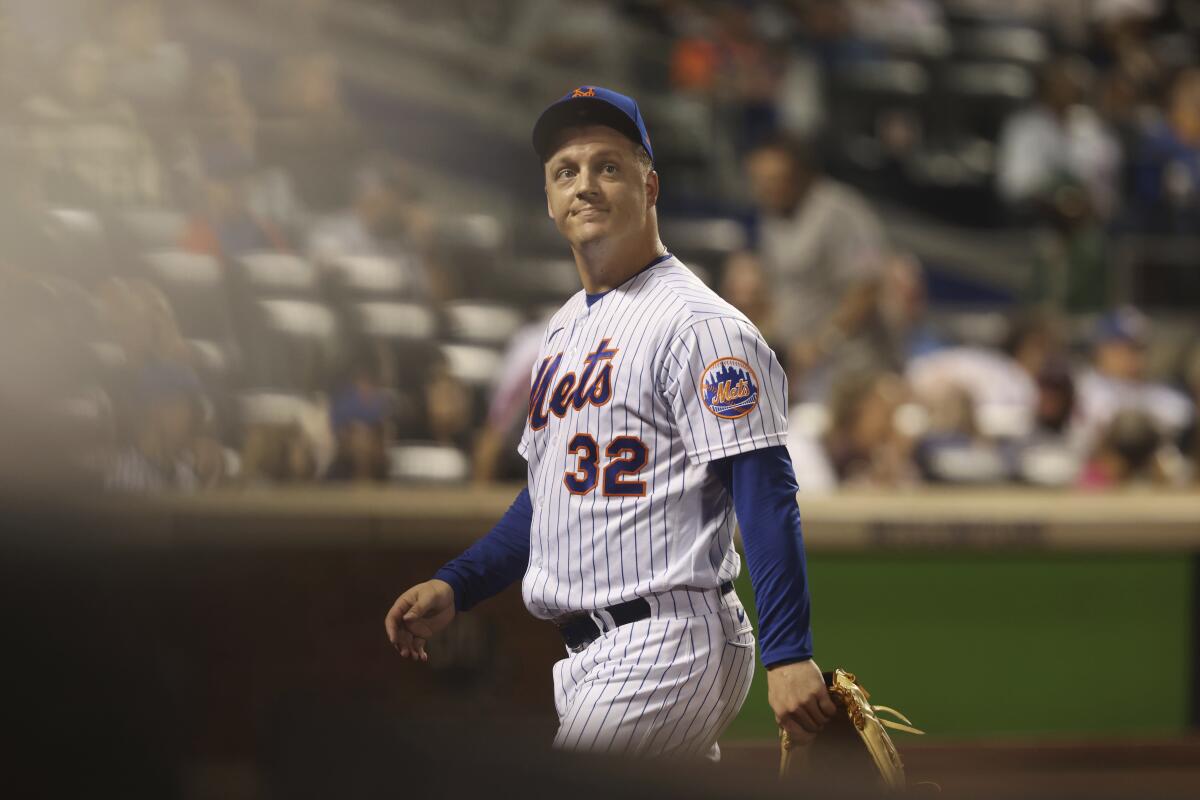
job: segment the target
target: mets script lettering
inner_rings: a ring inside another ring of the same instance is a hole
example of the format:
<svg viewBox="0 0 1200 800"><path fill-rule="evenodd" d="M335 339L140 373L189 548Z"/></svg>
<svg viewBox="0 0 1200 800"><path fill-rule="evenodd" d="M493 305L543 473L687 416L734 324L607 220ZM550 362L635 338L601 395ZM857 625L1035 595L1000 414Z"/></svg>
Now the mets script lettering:
<svg viewBox="0 0 1200 800"><path fill-rule="evenodd" d="M731 381L727 380L719 383L716 388L715 395L715 402L723 404L730 403L747 398L751 395L748 379L742 378L735 384Z"/></svg>
<svg viewBox="0 0 1200 800"><path fill-rule="evenodd" d="M569 372L553 383L562 362L562 353L543 360L534 379L530 394L529 421L532 430L539 430L545 427L551 413L562 419L568 409L579 410L589 404L599 407L608 403L612 396L612 359L620 351L609 348L610 339L604 338L596 349L585 358L582 372L577 376L575 372Z"/></svg>

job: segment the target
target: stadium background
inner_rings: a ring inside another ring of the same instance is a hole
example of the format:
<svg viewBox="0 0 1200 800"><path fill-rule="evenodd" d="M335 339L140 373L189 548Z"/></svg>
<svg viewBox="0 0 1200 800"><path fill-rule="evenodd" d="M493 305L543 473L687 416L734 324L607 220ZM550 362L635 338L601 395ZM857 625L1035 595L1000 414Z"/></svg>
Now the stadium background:
<svg viewBox="0 0 1200 800"><path fill-rule="evenodd" d="M756 321L788 361L820 662L856 670L880 701L910 713L930 741L901 743L911 763L952 789L1023 787L1174 793L1194 781L1200 713L1200 438L1196 423L1200 383L1200 6L1184 0L751 2L503 2L79 0L49 4L8 0L0 5L0 166L0 357L7 600L17 685L27 686L22 746L72 754L107 775L189 796L291 794L303 763L345 751L382 720L432 726L434 738L510 719L513 740L538 742L552 724L547 668L559 651L553 632L523 616L515 590L459 622L425 668L396 662L379 624L394 595L486 531L523 477L511 447L522 418L531 332L579 283L569 256L546 216L528 129L545 103L582 83L609 85L639 98L659 157L663 241ZM841 270L872 275L867 311L831 347L779 300L795 278L770 244L771 207L751 172L765 145L802 154L807 177L848 224L831 225L803 257L833 273L811 290L850 293ZM762 674L728 736L731 767L770 762L771 724Z"/></svg>

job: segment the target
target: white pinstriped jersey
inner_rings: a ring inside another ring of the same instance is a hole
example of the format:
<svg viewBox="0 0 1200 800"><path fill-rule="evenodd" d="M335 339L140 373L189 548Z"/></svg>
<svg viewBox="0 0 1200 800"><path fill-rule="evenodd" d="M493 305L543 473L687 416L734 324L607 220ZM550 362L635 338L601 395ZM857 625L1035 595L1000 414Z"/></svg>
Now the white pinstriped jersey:
<svg viewBox="0 0 1200 800"><path fill-rule="evenodd" d="M519 450L527 462L532 514L530 557L522 586L525 604L536 617L551 618L567 612L591 610L677 588L713 589L738 575L741 561L733 546L735 519L731 497L708 467L709 461L786 442L786 377L776 358L750 320L707 287L674 256L667 256L590 305L581 290L552 317L533 371L529 414Z"/></svg>

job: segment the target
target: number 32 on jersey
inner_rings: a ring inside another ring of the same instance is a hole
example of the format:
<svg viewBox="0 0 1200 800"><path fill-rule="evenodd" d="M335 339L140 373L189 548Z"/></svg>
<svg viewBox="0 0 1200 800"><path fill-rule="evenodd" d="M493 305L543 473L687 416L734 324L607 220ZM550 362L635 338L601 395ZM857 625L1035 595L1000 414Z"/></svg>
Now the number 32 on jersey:
<svg viewBox="0 0 1200 800"><path fill-rule="evenodd" d="M643 497L646 493L646 482L632 478L644 468L648 460L648 447L637 437L625 435L613 438L604 449L604 455L609 459L602 469L602 495L609 497ZM596 488L600 474L599 463L600 449L595 439L588 433L578 433L568 442L567 451L577 456L575 471L565 472L563 482L571 494L586 495Z"/></svg>
<svg viewBox="0 0 1200 800"><path fill-rule="evenodd" d="M561 419L572 409L577 411L588 405L599 407L608 403L612 396L612 359L620 350L610 347L610 339L605 338L584 360L584 367L580 374L569 372L555 383L554 379L562 362L562 353L546 358L540 366L531 389L529 423L533 431L545 428L551 414ZM564 474L563 483L572 494L586 495L595 490L602 480L602 495L609 497L641 497L646 495L646 482L635 478L647 464L649 456L647 445L635 436L623 435L611 439L603 448L604 466L600 467L601 447L592 434L576 433L567 443L567 452L576 455L575 469Z"/></svg>

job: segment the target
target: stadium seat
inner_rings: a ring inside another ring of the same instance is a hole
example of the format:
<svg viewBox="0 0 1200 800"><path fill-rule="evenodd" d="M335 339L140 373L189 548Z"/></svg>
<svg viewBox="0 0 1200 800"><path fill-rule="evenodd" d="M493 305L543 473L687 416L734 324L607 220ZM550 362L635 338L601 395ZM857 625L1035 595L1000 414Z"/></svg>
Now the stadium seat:
<svg viewBox="0 0 1200 800"><path fill-rule="evenodd" d="M282 392L247 392L238 397L239 415L243 424L285 425L299 421L303 415L315 409L315 404L305 396L301 394Z"/></svg>
<svg viewBox="0 0 1200 800"><path fill-rule="evenodd" d="M321 304L302 300L284 299L259 300L258 304L265 314L265 320L268 327L288 335L310 338L314 340L327 340L336 333L336 320L332 312Z"/></svg>
<svg viewBox="0 0 1200 800"><path fill-rule="evenodd" d="M122 224L138 250L153 250L166 249L176 246L181 240L188 221L182 213L167 209L138 209L124 212L121 216Z"/></svg>
<svg viewBox="0 0 1200 800"><path fill-rule="evenodd" d="M115 258L110 239L101 216L87 209L61 207L48 210L47 228L57 241L59 248L58 264L63 274L87 283L99 276L118 272L122 263Z"/></svg>
<svg viewBox="0 0 1200 800"><path fill-rule="evenodd" d="M212 256L177 250L164 250L145 254L145 260L150 268L153 277L168 285L175 286L188 286L196 288L207 288L219 285L222 281L222 272L219 262Z"/></svg>
<svg viewBox="0 0 1200 800"><path fill-rule="evenodd" d="M247 352L247 374L252 376L256 386L300 390L314 390L324 385L340 352L339 328L337 318L331 310L322 304L298 299L267 299L257 301L258 318L253 321L244 342Z"/></svg>
<svg viewBox="0 0 1200 800"><path fill-rule="evenodd" d="M166 294L176 314L181 330L185 336L224 342L234 339L232 317L230 312L224 273L220 263L212 256L176 250L165 250L145 254L143 258L148 278Z"/></svg>
<svg viewBox="0 0 1200 800"><path fill-rule="evenodd" d="M1040 487L1063 488L1071 486L1076 482L1082 467L1080 456L1064 444L1047 443L1030 445L1022 449L1017 458L1017 477L1027 483Z"/></svg>
<svg viewBox="0 0 1200 800"><path fill-rule="evenodd" d="M947 65L941 76L942 87L946 94L944 107L947 139L952 141L975 136L993 143L997 138L1004 121L1014 112L1031 100L1034 90L1034 79L1029 69L1011 63L991 62L972 62Z"/></svg>
<svg viewBox="0 0 1200 800"><path fill-rule="evenodd" d="M470 460L460 449L451 446L419 442L405 442L390 447L388 451L389 465L389 478L399 481L429 483L461 483L468 478L470 471Z"/></svg>
<svg viewBox="0 0 1200 800"><path fill-rule="evenodd" d="M711 282L713 275L719 274L725 261L731 254L745 249L748 245L745 228L740 222L726 218L686 219L682 218L668 218L662 220L663 239L670 243L671 250L707 283Z"/></svg>
<svg viewBox="0 0 1200 800"><path fill-rule="evenodd" d="M94 357L98 367L103 370L123 370L128 364L128 359L125 349L114 342L103 340L95 340L87 343L87 347Z"/></svg>
<svg viewBox="0 0 1200 800"><path fill-rule="evenodd" d="M187 341L198 358L201 368L206 372L213 375L227 375L232 367L232 355L218 343L210 340L193 338Z"/></svg>
<svg viewBox="0 0 1200 800"><path fill-rule="evenodd" d="M241 256L238 260L241 271L240 277L247 289L259 296L289 296L301 297L314 295L319 287L316 268L308 261L292 254L273 252L256 252Z"/></svg>
<svg viewBox="0 0 1200 800"><path fill-rule="evenodd" d="M350 296L363 297L398 297L412 291L412 281L405 268L394 259L382 256L368 255L341 255L321 262L326 266L327 273L337 292Z"/></svg>
<svg viewBox="0 0 1200 800"><path fill-rule="evenodd" d="M939 444L931 447L926 454L926 466L930 478L938 482L957 484L983 484L1004 482L1009 476L1009 468L1001 454L994 448L987 445L963 442Z"/></svg>
<svg viewBox="0 0 1200 800"><path fill-rule="evenodd" d="M94 212L85 209L67 208L54 208L49 211L50 216L59 229L71 236L88 237L104 237L104 225Z"/></svg>
<svg viewBox="0 0 1200 800"><path fill-rule="evenodd" d="M437 262L451 271L451 281L462 287L469 287L473 294L481 293L487 296L502 296L510 282L499 268L501 255L506 246L505 226L496 217L487 214L475 213L455 216L440 222L436 238Z"/></svg>
<svg viewBox="0 0 1200 800"><path fill-rule="evenodd" d="M479 388L487 385L493 381L501 365L501 354L495 349L476 345L456 344L444 344L439 348L446 361L451 374L472 388Z"/></svg>
<svg viewBox="0 0 1200 800"><path fill-rule="evenodd" d="M885 120L902 117L913 134L911 148L919 145L927 124L931 80L927 68L916 61L893 59L849 64L835 71L830 79L831 121L838 134L836 141L837 154L857 171L874 171L884 166L887 150L880 138Z"/></svg>
<svg viewBox="0 0 1200 800"><path fill-rule="evenodd" d="M504 346L524 323L524 315L518 310L512 307L486 301L470 300L463 300L447 304L446 311L449 335L458 341L499 346Z"/></svg>
<svg viewBox="0 0 1200 800"><path fill-rule="evenodd" d="M1046 60L1050 51L1045 35L1036 29L1006 26L982 26L958 32L954 38L954 46L957 53L970 59L1017 63L1035 67Z"/></svg>
<svg viewBox="0 0 1200 800"><path fill-rule="evenodd" d="M556 257L532 257L522 259L516 263L511 271L514 294L519 294L524 303L531 307L547 304L560 305L581 288L577 267L570 257L554 256Z"/></svg>
<svg viewBox="0 0 1200 800"><path fill-rule="evenodd" d="M356 304L354 319L356 332L370 338L397 340L422 341L431 339L437 333L437 319L435 313L427 307L416 303L369 301Z"/></svg>

